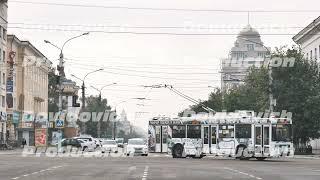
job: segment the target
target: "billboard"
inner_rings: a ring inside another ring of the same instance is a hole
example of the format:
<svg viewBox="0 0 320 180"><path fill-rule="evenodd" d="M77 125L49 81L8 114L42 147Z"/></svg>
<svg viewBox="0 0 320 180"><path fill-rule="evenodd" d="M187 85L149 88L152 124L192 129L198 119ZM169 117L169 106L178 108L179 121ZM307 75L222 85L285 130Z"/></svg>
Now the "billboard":
<svg viewBox="0 0 320 180"><path fill-rule="evenodd" d="M47 129L45 128L38 128L40 129L35 129L35 145L36 147L40 147L47 146Z"/></svg>
<svg viewBox="0 0 320 180"><path fill-rule="evenodd" d="M16 54L16 52L11 51L9 52L8 71L9 69L7 76L6 89L7 95L6 93L6 98L7 108L11 109L12 107L13 109L13 99L14 85L14 81L13 83L15 73L14 72L14 58Z"/></svg>
<svg viewBox="0 0 320 180"><path fill-rule="evenodd" d="M23 115L23 119L21 119L25 122L33 122L34 120L34 116L33 118L34 115L30 113L25 112Z"/></svg>
<svg viewBox="0 0 320 180"><path fill-rule="evenodd" d="M20 117L20 112L14 111L13 114L12 123L17 124L19 123Z"/></svg>
<svg viewBox="0 0 320 180"><path fill-rule="evenodd" d="M57 145L59 141L60 142L62 138L62 132L60 131L53 131L52 134L52 139L51 144L53 145Z"/></svg>

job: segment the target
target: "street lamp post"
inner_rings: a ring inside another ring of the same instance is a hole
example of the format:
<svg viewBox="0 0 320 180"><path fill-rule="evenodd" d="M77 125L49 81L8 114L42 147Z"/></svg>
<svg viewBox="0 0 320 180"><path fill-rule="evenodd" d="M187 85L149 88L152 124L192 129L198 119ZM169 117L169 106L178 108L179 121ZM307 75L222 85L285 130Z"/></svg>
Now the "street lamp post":
<svg viewBox="0 0 320 180"><path fill-rule="evenodd" d="M274 104L275 100L273 99L272 88L272 80L273 82L272 73L272 68L270 64L270 61L269 64L268 68L269 84L269 109L270 113L272 113L274 109ZM261 45L263 47L268 51L269 55L271 55L271 52L268 47L267 47L263 44L246 38L241 37L237 37L239 38L246 41Z"/></svg>
<svg viewBox="0 0 320 180"><path fill-rule="evenodd" d="M106 87L117 84L118 83L113 83L105 85L99 89L93 86L91 86L91 87L99 92L99 102L101 107L102 103L102 90ZM101 121L99 120L97 124L97 135L99 139L101 136Z"/></svg>
<svg viewBox="0 0 320 180"><path fill-rule="evenodd" d="M78 77L73 74L71 74L71 76L81 81L82 81L82 87L81 85L82 93L82 103L81 110L84 111L85 107L85 80L87 77L89 75L96 72L102 71L105 69L101 68L90 72L85 75L83 79L82 79ZM81 130L81 133L85 133L86 131L86 126L84 122Z"/></svg>
<svg viewBox="0 0 320 180"><path fill-rule="evenodd" d="M66 44L72 40L90 34L87 32L82 34L81 34L77 36L70 38L64 42L61 48L53 43L47 40L44 40L45 43L49 44L54 47L60 50L59 61L59 66L58 64L57 69L59 72L59 101L58 106L59 112L62 112L62 93L63 89L62 86L62 78L66 77L65 76L64 67L64 59L63 50ZM61 139L59 139L58 147L60 150L61 146ZM61 135L61 130L59 130L59 131Z"/></svg>
<svg viewBox="0 0 320 180"><path fill-rule="evenodd" d="M64 67L64 59L63 50L66 44L71 41L75 39L90 34L87 32L82 34L81 34L77 36L70 38L64 42L61 48L53 43L47 40L44 40L44 42L51 45L56 48L60 50L59 61L59 66L58 64L57 69L59 72L59 107L59 111L62 111L62 78L66 77L65 76Z"/></svg>

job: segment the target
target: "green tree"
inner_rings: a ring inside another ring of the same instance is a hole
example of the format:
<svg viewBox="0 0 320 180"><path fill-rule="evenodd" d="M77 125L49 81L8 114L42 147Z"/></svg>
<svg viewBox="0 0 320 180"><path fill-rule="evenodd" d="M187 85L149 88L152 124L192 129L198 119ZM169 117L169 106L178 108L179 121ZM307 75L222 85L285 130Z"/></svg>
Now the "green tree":
<svg viewBox="0 0 320 180"><path fill-rule="evenodd" d="M58 112L58 104L57 106L59 99L59 94L58 90L59 76L55 74L54 68L49 71L48 78L48 112Z"/></svg>
<svg viewBox="0 0 320 180"><path fill-rule="evenodd" d="M319 119L320 117L320 82L318 66L317 62L303 58L303 55L299 49L294 47L289 49L281 48L277 49L273 55L282 58L295 58L295 63L293 67L283 68L273 68L273 83L272 90L274 97L277 101L277 106L275 107L275 111L279 111L286 110L292 113L294 129L294 140L297 145L297 143L304 145L311 139L320 137L319 131L320 127Z"/></svg>
<svg viewBox="0 0 320 180"><path fill-rule="evenodd" d="M86 101L87 105L85 109L86 112L98 112L96 113L103 112L103 113L106 111L111 110L111 107L107 105L107 99L102 99L102 101L99 100L101 99L97 96L88 96L90 97L86 97ZM97 137L98 136L97 131L97 126L98 122L93 122L92 119L87 122L86 123L86 133L92 135L93 137ZM111 116L107 121L103 121L103 117L100 119L101 123L101 135L104 136L105 136L112 133L112 127L110 126L110 122Z"/></svg>

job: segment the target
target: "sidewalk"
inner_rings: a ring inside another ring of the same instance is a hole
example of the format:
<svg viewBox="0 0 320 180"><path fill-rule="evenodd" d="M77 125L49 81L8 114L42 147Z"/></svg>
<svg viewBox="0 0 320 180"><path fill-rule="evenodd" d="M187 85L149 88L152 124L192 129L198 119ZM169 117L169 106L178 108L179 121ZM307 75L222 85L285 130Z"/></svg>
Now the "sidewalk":
<svg viewBox="0 0 320 180"><path fill-rule="evenodd" d="M22 148L15 148L17 149L9 150L0 150L0 155L17 155L22 154L23 150Z"/></svg>
<svg viewBox="0 0 320 180"><path fill-rule="evenodd" d="M320 155L294 155L294 158L299 159L320 159Z"/></svg>

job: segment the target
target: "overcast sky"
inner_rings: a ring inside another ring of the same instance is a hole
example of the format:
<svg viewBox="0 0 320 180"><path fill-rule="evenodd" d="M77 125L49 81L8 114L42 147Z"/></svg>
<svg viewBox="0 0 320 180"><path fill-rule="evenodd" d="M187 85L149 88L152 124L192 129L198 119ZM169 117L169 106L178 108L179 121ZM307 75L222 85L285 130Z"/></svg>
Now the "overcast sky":
<svg viewBox="0 0 320 180"><path fill-rule="evenodd" d="M86 80L87 94L94 95L99 94L88 86L92 85L98 88L106 84L115 82L119 85L110 86L103 91L103 97L107 98L110 104L117 107L118 111L124 109L127 113L130 121L146 129L148 118L156 114L172 115L186 108L192 103L174 94L167 89L156 89L144 88L139 85L166 84L171 84L177 89L194 98L205 100L212 89L207 86L220 87L220 59L226 57L236 38L236 34L248 23L248 13L242 12L190 11L111 8L106 7L115 7L181 9L216 9L252 11L258 10L269 11L287 11L320 10L320 1L316 0L303 1L293 0L267 0L263 1L251 0L244 0L240 1L230 0L217 1L209 0L188 1L184 0L134 0L93 0L89 1L77 0L24 0L18 1L10 0L8 12L9 29L7 33L16 35L22 40L28 40L41 51L56 65L60 52L42 41L45 39L61 46L66 39L79 34L83 31L99 31L73 41L65 47L64 53L66 58L66 75L70 78L70 74L74 74L81 78L88 72L104 66L106 71L90 75ZM250 12L249 23L262 34L262 39L266 46L274 48L284 45L293 45L292 36L320 15L320 11L306 12ZM91 5L91 7L59 6L20 3L24 2L37 2ZM109 32L129 32L155 33L157 34L140 34L106 33ZM152 100L141 102L129 98L147 97ZM212 35L193 35L202 33ZM119 102L129 100L123 104ZM165 35L157 33L170 33ZM93 7L92 5L105 7ZM147 112L142 114L136 112Z"/></svg>

